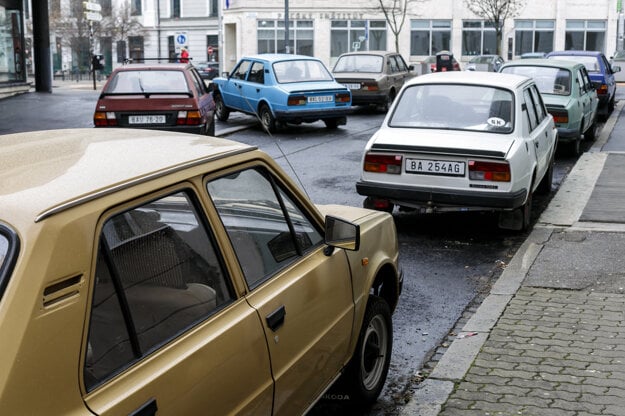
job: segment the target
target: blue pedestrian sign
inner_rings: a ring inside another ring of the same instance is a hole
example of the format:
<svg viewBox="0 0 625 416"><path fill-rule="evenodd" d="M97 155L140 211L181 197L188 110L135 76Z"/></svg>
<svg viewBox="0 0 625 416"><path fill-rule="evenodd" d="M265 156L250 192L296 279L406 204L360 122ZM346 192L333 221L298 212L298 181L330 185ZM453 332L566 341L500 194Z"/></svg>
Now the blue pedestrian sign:
<svg viewBox="0 0 625 416"><path fill-rule="evenodd" d="M176 43L180 45L186 45L187 41L187 36L184 34L178 34L176 38Z"/></svg>

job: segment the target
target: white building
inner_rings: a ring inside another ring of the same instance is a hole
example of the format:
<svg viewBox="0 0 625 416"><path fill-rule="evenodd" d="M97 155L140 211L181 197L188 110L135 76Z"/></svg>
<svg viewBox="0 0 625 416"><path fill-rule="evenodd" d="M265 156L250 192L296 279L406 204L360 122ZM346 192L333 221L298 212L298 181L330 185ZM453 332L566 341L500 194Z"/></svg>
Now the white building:
<svg viewBox="0 0 625 416"><path fill-rule="evenodd" d="M341 2L326 0L100 0L101 4L111 4L113 10L125 1L129 1L135 18L141 23L142 29L123 40L106 38L96 39L96 52L104 54L106 62L111 61L110 67L119 66L126 53L133 59L175 57L182 45L187 46L194 62L212 60L221 62L223 70L231 70L242 55L270 52L285 52L285 11L288 4L289 52L316 56L330 66L341 53L354 50L395 49L395 38L378 5L378 0L345 0ZM616 0L526 0L518 15L505 21L501 51L504 59L514 59L526 52L548 52L552 50L573 49L600 50L610 57L616 49L619 14ZM449 50L463 63L475 55L496 52L495 32L488 22L470 12L462 0L421 0L409 3L405 21L398 37L398 50L410 63L419 64L430 55L442 50Z"/></svg>

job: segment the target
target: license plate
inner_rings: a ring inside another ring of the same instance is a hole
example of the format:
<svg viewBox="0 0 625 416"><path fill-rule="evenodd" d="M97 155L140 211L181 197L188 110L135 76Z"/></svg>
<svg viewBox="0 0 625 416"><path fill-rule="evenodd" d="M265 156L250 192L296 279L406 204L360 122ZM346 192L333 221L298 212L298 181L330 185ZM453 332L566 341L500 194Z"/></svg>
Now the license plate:
<svg viewBox="0 0 625 416"><path fill-rule="evenodd" d="M129 116L129 124L163 124L167 121L165 115L141 115L137 116Z"/></svg>
<svg viewBox="0 0 625 416"><path fill-rule="evenodd" d="M407 158L405 168L408 173L454 176L465 176L465 163L463 162L424 159L413 159Z"/></svg>
<svg viewBox="0 0 625 416"><path fill-rule="evenodd" d="M358 83L347 83L342 85L346 86L345 87L351 90L356 90L360 89L361 85Z"/></svg>
<svg viewBox="0 0 625 416"><path fill-rule="evenodd" d="M332 102L334 101L334 96L330 95L326 96L309 96L307 100L310 103Z"/></svg>

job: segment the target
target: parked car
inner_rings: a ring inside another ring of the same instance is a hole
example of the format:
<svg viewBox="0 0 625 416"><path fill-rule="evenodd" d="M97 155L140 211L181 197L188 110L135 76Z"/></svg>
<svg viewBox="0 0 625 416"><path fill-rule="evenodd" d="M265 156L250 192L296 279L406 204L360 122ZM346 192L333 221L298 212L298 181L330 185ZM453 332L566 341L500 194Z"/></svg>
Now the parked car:
<svg viewBox="0 0 625 416"><path fill-rule="evenodd" d="M367 143L363 156L361 177L356 186L358 193L366 197L363 206L392 212L395 206L430 213L453 211L499 211L499 227L509 229L526 229L530 223L532 196L535 191L548 193L551 189L557 134L552 116L546 111L538 89L533 80L524 76L496 73L464 71L429 74L416 78L405 85L393 104L380 128Z"/></svg>
<svg viewBox="0 0 625 416"><path fill-rule="evenodd" d="M398 302L402 284L395 227L390 215L348 206L315 206L268 155L250 146L219 138L146 130L112 129L77 129L44 131L1 136L0 229L0 409L1 415L68 415L72 414L155 415L242 414L302 414L341 376L354 403L373 404L382 388L388 371L393 336L391 314Z"/></svg>
<svg viewBox="0 0 625 416"><path fill-rule="evenodd" d="M501 56L497 55L479 55L471 58L465 67L466 70L473 71L477 71L498 72L501 66L505 61Z"/></svg>
<svg viewBox="0 0 625 416"><path fill-rule="evenodd" d="M201 78L205 80L211 80L219 75L219 62L201 62L192 64L196 67Z"/></svg>
<svg viewBox="0 0 625 416"><path fill-rule="evenodd" d="M350 90L336 82L333 76L321 61L313 57L288 54L261 54L242 58L227 77L215 77L212 82L219 88L215 91L216 111L219 121L227 121L231 111L238 111L257 116L266 132L274 133L279 125L290 123L295 124L310 123L322 120L328 128L333 129L340 125L346 124L346 116L352 111Z"/></svg>
<svg viewBox="0 0 625 416"><path fill-rule="evenodd" d="M215 135L215 105L211 89L205 85L197 71L191 64L170 63L172 64L128 64L114 70L103 87L96 105L93 118L95 127L115 127L153 129Z"/></svg>
<svg viewBox="0 0 625 416"><path fill-rule="evenodd" d="M336 80L351 90L353 105L376 105L386 112L398 92L406 81L416 76L413 65L407 65L400 53L381 51L364 51L347 53L340 55L332 69L332 73Z"/></svg>
<svg viewBox="0 0 625 416"><path fill-rule="evenodd" d="M427 65L427 69L430 73L435 72L437 67L436 62L436 55L431 55L422 62ZM452 60L453 70L456 71L461 71L461 68L459 63L455 57L453 57Z"/></svg>
<svg viewBox="0 0 625 416"><path fill-rule="evenodd" d="M597 51L590 51L569 50L565 51L555 51L548 54L547 57L553 59L563 60L563 59L581 63L585 65L591 80L596 86L597 94L599 98L599 114L602 119L606 120L614 109L616 92L616 83L614 74L621 71L620 66L611 66L604 54Z"/></svg>
<svg viewBox="0 0 625 416"><path fill-rule="evenodd" d="M540 92L548 112L553 116L558 132L558 143L570 143L574 155L579 155L581 151L580 145L582 138L595 140L597 128L597 116L598 100L596 91L583 64L569 61L552 59L540 59L532 60L528 59L509 62L503 65L501 72L528 76L533 78Z"/></svg>
<svg viewBox="0 0 625 416"><path fill-rule="evenodd" d="M614 69L614 66L618 66L621 68L625 67L625 51L617 51L610 59L610 64ZM625 82L625 71L621 70L614 74L616 82Z"/></svg>
<svg viewBox="0 0 625 416"><path fill-rule="evenodd" d="M532 59L545 58L547 55L547 53L543 52L527 52L522 54L521 54L520 58L523 59Z"/></svg>

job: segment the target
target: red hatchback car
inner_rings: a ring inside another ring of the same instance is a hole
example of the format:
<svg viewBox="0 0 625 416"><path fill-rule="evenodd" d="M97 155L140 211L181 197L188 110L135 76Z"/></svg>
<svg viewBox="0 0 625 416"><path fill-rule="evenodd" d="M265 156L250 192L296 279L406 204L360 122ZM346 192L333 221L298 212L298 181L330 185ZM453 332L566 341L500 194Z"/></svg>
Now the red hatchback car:
<svg viewBox="0 0 625 416"><path fill-rule="evenodd" d="M154 129L204 134L214 136L215 132L215 106L211 88L206 86L195 68L190 64L171 63L169 64L129 64L114 70L102 90L95 109L94 118L94 127L116 127Z"/></svg>

